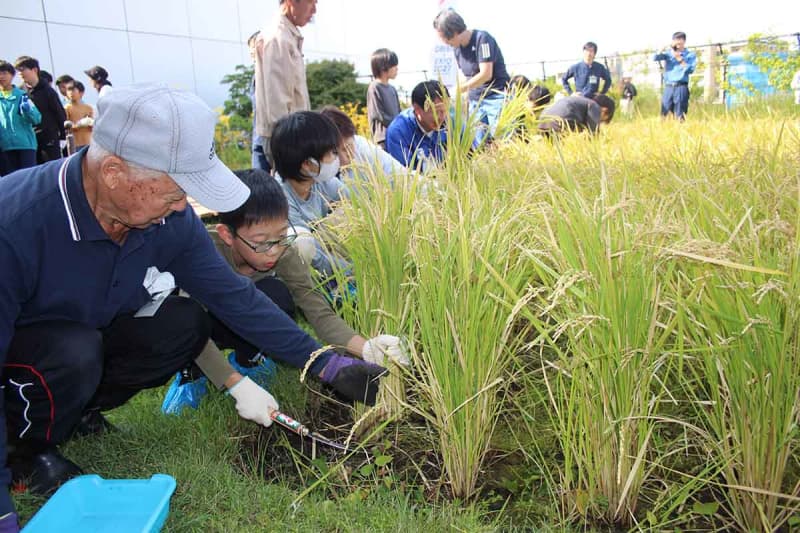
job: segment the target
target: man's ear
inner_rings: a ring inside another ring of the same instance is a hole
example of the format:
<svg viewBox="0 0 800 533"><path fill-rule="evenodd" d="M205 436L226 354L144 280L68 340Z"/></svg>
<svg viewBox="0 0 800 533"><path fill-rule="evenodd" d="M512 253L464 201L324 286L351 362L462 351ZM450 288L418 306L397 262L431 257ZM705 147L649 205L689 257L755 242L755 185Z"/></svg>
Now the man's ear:
<svg viewBox="0 0 800 533"><path fill-rule="evenodd" d="M232 247L235 237L228 225L222 224L216 224L215 228L220 238L227 246Z"/></svg>
<svg viewBox="0 0 800 533"><path fill-rule="evenodd" d="M116 156L112 155L103 159L100 165L100 176L107 188L114 190L127 180L130 170L123 160Z"/></svg>

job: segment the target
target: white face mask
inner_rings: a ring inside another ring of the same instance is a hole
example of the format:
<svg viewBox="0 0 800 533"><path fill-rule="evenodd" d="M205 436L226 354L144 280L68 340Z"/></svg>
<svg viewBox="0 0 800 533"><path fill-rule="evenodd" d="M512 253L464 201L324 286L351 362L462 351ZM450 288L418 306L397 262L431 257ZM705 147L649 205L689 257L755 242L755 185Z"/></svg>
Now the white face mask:
<svg viewBox="0 0 800 533"><path fill-rule="evenodd" d="M319 167L319 171L317 175L313 177L315 182L320 183L327 181L335 177L339 171L340 165L340 161L337 155L331 163L319 162L312 158L310 160L311 162L316 163Z"/></svg>

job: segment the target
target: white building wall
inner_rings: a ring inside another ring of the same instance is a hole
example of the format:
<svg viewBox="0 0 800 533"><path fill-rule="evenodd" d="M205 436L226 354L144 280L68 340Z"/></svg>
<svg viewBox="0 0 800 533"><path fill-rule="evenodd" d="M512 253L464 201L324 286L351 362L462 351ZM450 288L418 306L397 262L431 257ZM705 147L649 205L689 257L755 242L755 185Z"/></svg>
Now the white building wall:
<svg viewBox="0 0 800 533"><path fill-rule="evenodd" d="M219 83L225 75L233 72L236 65L250 62L246 44L247 37L274 16L279 2L270 0L0 0L0 33L3 45L0 51L0 58L12 62L21 55L29 55L38 59L42 68L57 76L68 73L86 85L86 102L96 103L96 93L83 71L95 65L101 65L109 71L111 83L118 86L134 83L159 82L197 92L212 108L221 106L227 95L227 87Z"/></svg>

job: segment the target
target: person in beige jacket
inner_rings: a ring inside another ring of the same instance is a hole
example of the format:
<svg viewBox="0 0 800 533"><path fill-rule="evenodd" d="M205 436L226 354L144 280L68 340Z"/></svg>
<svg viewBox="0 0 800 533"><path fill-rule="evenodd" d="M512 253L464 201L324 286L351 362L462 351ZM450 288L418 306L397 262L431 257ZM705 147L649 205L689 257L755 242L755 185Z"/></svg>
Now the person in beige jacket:
<svg viewBox="0 0 800 533"><path fill-rule="evenodd" d="M262 30L256 42L255 73L255 123L256 143L260 145L268 161L272 165L269 143L275 123L281 118L293 112L310 109L310 105L302 49L303 37L299 29L307 24L316 12L317 0L280 0L279 12L276 18Z"/></svg>

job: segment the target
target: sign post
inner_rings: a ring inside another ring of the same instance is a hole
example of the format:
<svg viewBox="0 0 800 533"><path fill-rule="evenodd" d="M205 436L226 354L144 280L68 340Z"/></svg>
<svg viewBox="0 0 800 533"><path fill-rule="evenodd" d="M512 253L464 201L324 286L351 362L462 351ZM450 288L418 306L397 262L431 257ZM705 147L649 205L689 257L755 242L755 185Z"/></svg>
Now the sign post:
<svg viewBox="0 0 800 533"><path fill-rule="evenodd" d="M435 80L441 80L451 94L455 91L458 77L458 68L452 48L441 41L438 36L434 34L434 42L431 53L431 64L432 78ZM449 8L455 9L456 5L456 0L435 0L439 11Z"/></svg>

